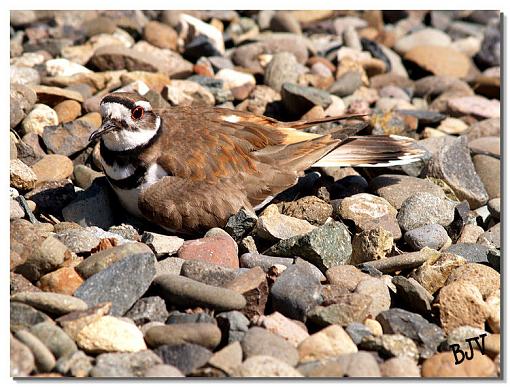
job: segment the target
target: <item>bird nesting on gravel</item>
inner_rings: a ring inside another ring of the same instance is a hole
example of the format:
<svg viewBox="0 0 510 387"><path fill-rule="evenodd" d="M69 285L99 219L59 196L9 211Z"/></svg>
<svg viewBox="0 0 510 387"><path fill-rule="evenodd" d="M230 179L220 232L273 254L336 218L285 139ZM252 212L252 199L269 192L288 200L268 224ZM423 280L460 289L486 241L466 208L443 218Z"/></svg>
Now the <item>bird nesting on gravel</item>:
<svg viewBox="0 0 510 387"><path fill-rule="evenodd" d="M356 130L344 129L325 135L304 132L302 129L322 123L354 118L361 119L360 115L340 116L308 121L283 122L253 113L207 106L177 106L166 109L156 109L145 99L136 93L110 93L102 99L100 106L103 123L101 128L92 134L90 140L100 140L100 162L108 180L124 208L131 213L172 231L193 232L224 226L228 218L240 209L257 210L269 203L276 195L294 185L307 169L312 167L387 166L407 164L419 160L423 153L410 138L397 136L355 136Z"/></svg>

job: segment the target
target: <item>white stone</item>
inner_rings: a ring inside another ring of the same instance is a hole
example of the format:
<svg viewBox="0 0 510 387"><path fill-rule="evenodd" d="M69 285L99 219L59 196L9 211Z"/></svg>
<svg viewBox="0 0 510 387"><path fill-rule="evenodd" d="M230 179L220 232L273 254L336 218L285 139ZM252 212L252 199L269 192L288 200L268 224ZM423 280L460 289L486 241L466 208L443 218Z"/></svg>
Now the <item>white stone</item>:
<svg viewBox="0 0 510 387"><path fill-rule="evenodd" d="M230 69L225 68L220 70L215 76L216 80L217 79L223 80L224 84L224 88L230 89L242 86L246 84L255 85L256 83L255 77L251 74L246 73Z"/></svg>
<svg viewBox="0 0 510 387"><path fill-rule="evenodd" d="M23 135L30 133L35 133L41 136L46 126L58 125L58 115L53 109L46 105L42 104L36 104L30 112L24 119L21 124L23 131Z"/></svg>
<svg viewBox="0 0 510 387"><path fill-rule="evenodd" d="M71 62L70 60L63 58L59 58L57 59L52 59L47 61L45 65L46 66L46 70L50 76L72 76L76 74L85 73L92 73L92 71L85 67L77 63Z"/></svg>

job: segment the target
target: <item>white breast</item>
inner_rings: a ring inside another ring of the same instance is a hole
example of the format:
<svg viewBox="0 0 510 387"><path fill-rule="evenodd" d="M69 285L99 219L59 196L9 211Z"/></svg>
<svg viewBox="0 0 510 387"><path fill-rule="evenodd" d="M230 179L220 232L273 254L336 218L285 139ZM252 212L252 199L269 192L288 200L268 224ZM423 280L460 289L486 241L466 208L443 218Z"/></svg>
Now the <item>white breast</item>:
<svg viewBox="0 0 510 387"><path fill-rule="evenodd" d="M122 189L112 186L123 206L125 208L132 214L139 217L143 217L143 216L138 207L138 199L141 192L160 180L163 177L168 175L162 167L156 163L153 163L147 170L143 183L139 187L132 189ZM124 177L128 177L129 175Z"/></svg>

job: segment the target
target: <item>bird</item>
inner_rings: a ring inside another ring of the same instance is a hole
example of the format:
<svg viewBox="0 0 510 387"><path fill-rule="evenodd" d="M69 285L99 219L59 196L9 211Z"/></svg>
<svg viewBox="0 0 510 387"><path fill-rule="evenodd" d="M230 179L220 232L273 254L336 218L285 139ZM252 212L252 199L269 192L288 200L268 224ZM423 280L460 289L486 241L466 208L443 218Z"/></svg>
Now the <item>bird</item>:
<svg viewBox="0 0 510 387"><path fill-rule="evenodd" d="M254 213L267 205L276 195L295 185L306 169L314 167L375 166L401 165L418 161L424 152L409 137L376 135L360 136L351 135L357 130L340 130L335 134L320 135L301 130L322 123L349 119L361 119L361 115L346 115L307 121L282 122L272 118L244 111L203 105L177 106L161 109L153 108L148 100L136 93L113 92L104 96L100 103L102 126L90 135L90 142L99 140L99 161L108 181L123 207L131 214L157 225L168 231L188 233L197 233L224 226L229 218L243 208Z"/></svg>

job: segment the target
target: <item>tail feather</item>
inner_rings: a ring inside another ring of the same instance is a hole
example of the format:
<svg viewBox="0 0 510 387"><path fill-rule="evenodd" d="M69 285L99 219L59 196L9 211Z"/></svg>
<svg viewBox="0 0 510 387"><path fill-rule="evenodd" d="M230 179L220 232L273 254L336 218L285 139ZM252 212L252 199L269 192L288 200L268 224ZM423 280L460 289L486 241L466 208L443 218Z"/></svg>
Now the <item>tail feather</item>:
<svg viewBox="0 0 510 387"><path fill-rule="evenodd" d="M373 136L354 136L343 142L339 146L312 165L314 167L344 167L348 166L369 167L383 167L409 164L420 160L424 156L424 151L416 146L414 140L407 137L393 135L387 136L371 135Z"/></svg>

